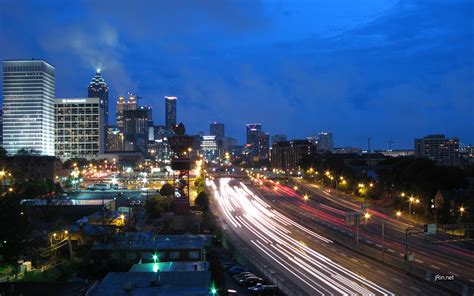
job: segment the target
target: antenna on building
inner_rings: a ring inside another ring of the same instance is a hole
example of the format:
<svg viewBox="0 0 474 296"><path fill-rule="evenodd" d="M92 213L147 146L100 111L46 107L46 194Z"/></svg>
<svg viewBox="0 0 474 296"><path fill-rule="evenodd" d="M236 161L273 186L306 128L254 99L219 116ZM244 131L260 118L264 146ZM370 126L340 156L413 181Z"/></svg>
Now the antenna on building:
<svg viewBox="0 0 474 296"><path fill-rule="evenodd" d="M368 144L367 153L371 153L371 139L369 136L368 140Z"/></svg>
<svg viewBox="0 0 474 296"><path fill-rule="evenodd" d="M394 141L390 139L389 142L389 148L390 152L392 149L392 145L394 142Z"/></svg>

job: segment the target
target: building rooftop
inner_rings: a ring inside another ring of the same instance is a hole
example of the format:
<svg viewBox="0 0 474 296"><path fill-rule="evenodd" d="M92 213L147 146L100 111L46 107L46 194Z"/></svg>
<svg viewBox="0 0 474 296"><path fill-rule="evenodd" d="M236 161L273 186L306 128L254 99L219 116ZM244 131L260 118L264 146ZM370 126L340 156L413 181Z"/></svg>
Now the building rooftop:
<svg viewBox="0 0 474 296"><path fill-rule="evenodd" d="M94 246L93 250L129 249L140 250L155 250L162 249L160 250L173 249L199 249L211 244L211 237L203 235L159 235L149 232L130 232L128 233L122 234L112 243L101 243Z"/></svg>
<svg viewBox="0 0 474 296"><path fill-rule="evenodd" d="M122 296L149 296L153 295L166 296L174 296L178 295L185 296L193 296L208 295L211 279L210 272L206 271L193 271L191 272L113 272L108 274L92 292L90 296L103 296L107 295Z"/></svg>
<svg viewBox="0 0 474 296"><path fill-rule="evenodd" d="M209 267L208 262L199 261L197 262L182 262L176 261L178 262L166 262L150 263L134 264L128 272L156 272L158 269L160 272L183 271L207 271Z"/></svg>

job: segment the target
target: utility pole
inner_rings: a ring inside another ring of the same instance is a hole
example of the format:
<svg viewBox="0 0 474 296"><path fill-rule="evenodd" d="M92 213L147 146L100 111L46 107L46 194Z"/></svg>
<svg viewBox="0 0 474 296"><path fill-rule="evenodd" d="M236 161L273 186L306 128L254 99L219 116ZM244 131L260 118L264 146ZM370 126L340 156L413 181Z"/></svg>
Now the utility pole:
<svg viewBox="0 0 474 296"><path fill-rule="evenodd" d="M382 261L384 257L384 235L385 229L384 231L385 225L385 221L382 221Z"/></svg>
<svg viewBox="0 0 474 296"><path fill-rule="evenodd" d="M394 141L390 139L389 142L389 150L392 150L392 145L394 142Z"/></svg>

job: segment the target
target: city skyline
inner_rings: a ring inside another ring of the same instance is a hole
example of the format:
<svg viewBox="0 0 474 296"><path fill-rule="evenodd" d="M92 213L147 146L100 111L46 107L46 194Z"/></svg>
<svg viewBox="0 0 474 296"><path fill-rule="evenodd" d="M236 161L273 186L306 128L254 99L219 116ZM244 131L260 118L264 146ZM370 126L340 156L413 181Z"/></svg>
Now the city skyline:
<svg viewBox="0 0 474 296"><path fill-rule="evenodd" d="M54 1L38 3L24 1L7 3L7 8L0 15L5 25L0 26L0 42L10 44L0 55L1 60L29 58L43 59L54 65L57 73L56 97L86 97L85 89L98 66L110 88L111 103L127 91L138 92L144 98L142 103L153 107L156 118L161 119L164 111L163 96L178 96L180 105L178 122L183 121L191 134L207 130L209 123L216 121L225 123L228 136L237 138L240 144L245 142L245 123L260 122L270 134L287 134L289 139L301 139L321 131L333 131L335 146L353 146L365 148L370 136L373 149L388 148L391 140L393 148L413 148L413 138L439 133L458 138L464 144L474 143L472 116L473 87L469 83L474 63L471 54L473 33L469 21L473 5L467 1L425 4L421 2L383 1L361 5L345 3L347 11L341 12L341 3L328 4L318 10L312 5L303 3L241 2L208 2L192 14L168 2L157 4L145 1L149 6L160 5L160 9L144 9L145 5L108 5L106 0L95 6L88 3L67 3L65 9L58 10ZM14 33L25 17L35 26L20 38ZM130 10L144 17L133 24L118 22ZM61 30L53 29L46 37L41 30L61 26ZM103 19L86 24L100 13ZM189 25L200 23L193 31L186 30ZM158 36L149 40L145 33ZM180 16L179 20L161 14ZM215 27L231 33L226 35ZM158 11L156 16L150 15L151 11ZM200 22L204 18L211 22Z"/></svg>

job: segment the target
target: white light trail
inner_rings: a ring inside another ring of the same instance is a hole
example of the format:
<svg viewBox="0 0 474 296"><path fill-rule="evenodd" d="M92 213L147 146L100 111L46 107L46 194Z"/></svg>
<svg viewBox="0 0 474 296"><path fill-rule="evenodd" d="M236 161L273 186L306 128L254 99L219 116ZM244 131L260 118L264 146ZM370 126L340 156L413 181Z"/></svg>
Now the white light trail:
<svg viewBox="0 0 474 296"><path fill-rule="evenodd" d="M306 285L306 290L310 289L314 293L328 295L351 295L355 294L370 295L378 294L389 295L394 295L380 286L351 271L312 249L302 242L295 239L291 231L290 226L306 234L309 239L314 239L325 245L333 242L290 219L281 213L271 208L271 206L253 192L242 182L233 181L229 178L221 178L217 186L214 181L206 180L206 185L213 189L214 197L225 219L236 229L236 233L246 239L250 238L251 243L261 252Z"/></svg>

